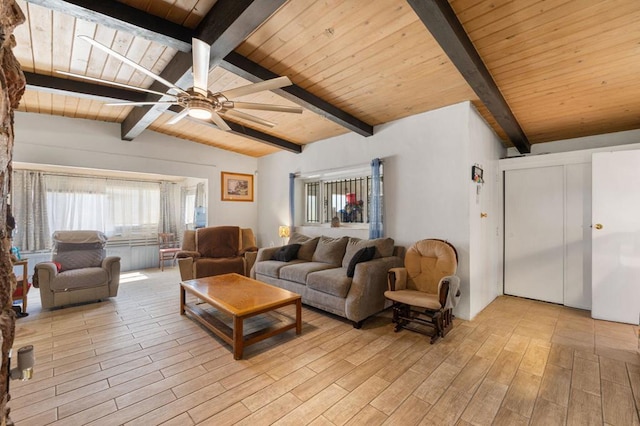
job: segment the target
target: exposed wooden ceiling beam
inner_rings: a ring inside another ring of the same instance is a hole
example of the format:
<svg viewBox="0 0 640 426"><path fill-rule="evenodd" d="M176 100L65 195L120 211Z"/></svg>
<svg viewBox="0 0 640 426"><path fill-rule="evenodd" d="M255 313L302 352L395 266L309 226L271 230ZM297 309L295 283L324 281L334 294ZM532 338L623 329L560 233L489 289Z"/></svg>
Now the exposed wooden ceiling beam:
<svg viewBox="0 0 640 426"><path fill-rule="evenodd" d="M231 129L229 132L236 135L244 137L279 148L280 149L295 153L302 153L302 146L286 140L259 131L251 128L248 128L237 123L225 120ZM216 129L220 129L213 123L208 121L197 120L187 116L185 119L194 121L201 125L203 124ZM166 111L177 114L182 111L181 107L173 105Z"/></svg>
<svg viewBox="0 0 640 426"><path fill-rule="evenodd" d="M106 86L97 84L74 80L25 72L27 89L63 95L90 99L105 102L117 102L121 101L138 102L144 101L145 97L143 93L131 90ZM294 143L241 125L227 120L227 124L231 127L231 133L295 153L302 153L302 146ZM181 112L182 108L178 106L173 106L168 110L173 113ZM206 122L206 124L218 129L213 123ZM202 120L197 123L203 124Z"/></svg>
<svg viewBox="0 0 640 426"><path fill-rule="evenodd" d="M27 0L71 15L77 18L99 23L108 27L127 31L173 47L183 52L191 52L190 40L191 34L181 34L179 30L186 33L187 29L139 10L129 11L130 7L113 0L104 0L100 2L89 0ZM280 95L305 108L363 136L373 136L373 127L305 90L295 85L275 91ZM225 45L222 41L214 48L212 46L211 65L218 65L252 82L258 82L279 76L234 52L235 46ZM180 78L180 69L191 66L191 55L180 55L174 60L182 65L173 65L177 72L172 74L170 80ZM216 32L215 26L203 22L201 31ZM157 84L156 88L160 91L167 90L164 86ZM128 122L133 122L141 117L131 117ZM132 114L143 115L136 108ZM124 132L133 135L134 131ZM227 55L222 54L230 49ZM214 24L218 21L213 19Z"/></svg>
<svg viewBox="0 0 640 426"><path fill-rule="evenodd" d="M105 102L122 101L139 102L144 101L145 97L143 93L131 90L90 83L45 75L24 72L26 80L26 85L27 89L35 90L67 96L71 96L90 99Z"/></svg>
<svg viewBox="0 0 640 426"><path fill-rule="evenodd" d="M180 51L187 52L191 51L192 30L117 1L110 0L27 0L25 1L70 15L82 20L91 22L122 31L168 46Z"/></svg>
<svg viewBox="0 0 640 426"><path fill-rule="evenodd" d="M373 135L373 126L362 121L294 84L292 85L274 91L274 92L309 110L330 120L352 131L364 136L369 136ZM237 53L232 50L224 59L220 64L221 67L235 74L252 82L257 82L278 77L280 76Z"/></svg>
<svg viewBox="0 0 640 426"><path fill-rule="evenodd" d="M223 58L245 39L282 5L287 0L218 0L203 19L196 30L195 37L211 45L210 69L218 65ZM158 105L146 107L136 108L127 116L122 124L121 135L124 140L131 140L141 133L166 110L167 106ZM191 56L183 52L178 52L161 73L162 77L180 87L186 88L192 86L193 80L191 70L192 61ZM150 87L161 92L167 89L159 83L155 83ZM160 96L148 95L147 100L159 100Z"/></svg>
<svg viewBox="0 0 640 426"><path fill-rule="evenodd" d="M492 77L479 55L447 0L407 0L423 23L439 44L505 132L513 145L517 148L520 153L530 153L530 143Z"/></svg>

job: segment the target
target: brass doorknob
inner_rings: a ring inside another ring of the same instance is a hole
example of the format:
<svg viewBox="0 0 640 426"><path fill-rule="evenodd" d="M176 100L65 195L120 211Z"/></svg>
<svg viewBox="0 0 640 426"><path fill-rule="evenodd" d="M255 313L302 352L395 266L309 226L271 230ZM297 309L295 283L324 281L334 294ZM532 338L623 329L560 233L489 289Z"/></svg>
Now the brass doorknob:
<svg viewBox="0 0 640 426"><path fill-rule="evenodd" d="M602 229L603 227L603 225L598 223L599 224L595 224L595 228L598 230Z"/></svg>
<svg viewBox="0 0 640 426"><path fill-rule="evenodd" d="M481 213L480 217L482 218L486 218L487 217L487 213Z"/></svg>

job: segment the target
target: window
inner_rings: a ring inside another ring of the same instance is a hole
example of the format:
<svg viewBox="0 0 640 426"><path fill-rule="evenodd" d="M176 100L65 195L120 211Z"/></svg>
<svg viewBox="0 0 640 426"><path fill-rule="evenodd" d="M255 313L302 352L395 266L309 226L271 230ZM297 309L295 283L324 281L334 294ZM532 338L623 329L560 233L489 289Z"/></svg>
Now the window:
<svg viewBox="0 0 640 426"><path fill-rule="evenodd" d="M196 187L185 188L184 203L184 212L183 223L188 227L193 227L195 222L195 214L196 192Z"/></svg>
<svg viewBox="0 0 640 426"><path fill-rule="evenodd" d="M157 232L160 218L160 187L158 182L132 181L98 178L57 175L46 175L45 179L47 210L50 230L63 230L93 229L102 231L110 237L114 236L129 238L138 235L148 236Z"/></svg>
<svg viewBox="0 0 640 426"><path fill-rule="evenodd" d="M336 217L341 223L352 224L364 224L369 222L369 201L371 197L372 176L362 174L356 176L333 179L317 180L305 180L304 185L304 197L305 203L304 218L307 225L330 223Z"/></svg>

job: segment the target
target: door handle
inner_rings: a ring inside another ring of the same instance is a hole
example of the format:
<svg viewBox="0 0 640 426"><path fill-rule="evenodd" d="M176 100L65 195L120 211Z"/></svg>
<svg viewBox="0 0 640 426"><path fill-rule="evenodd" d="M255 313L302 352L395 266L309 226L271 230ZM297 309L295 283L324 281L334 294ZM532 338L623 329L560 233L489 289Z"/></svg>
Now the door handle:
<svg viewBox="0 0 640 426"><path fill-rule="evenodd" d="M598 223L594 225L595 229L599 230L603 228L603 225Z"/></svg>

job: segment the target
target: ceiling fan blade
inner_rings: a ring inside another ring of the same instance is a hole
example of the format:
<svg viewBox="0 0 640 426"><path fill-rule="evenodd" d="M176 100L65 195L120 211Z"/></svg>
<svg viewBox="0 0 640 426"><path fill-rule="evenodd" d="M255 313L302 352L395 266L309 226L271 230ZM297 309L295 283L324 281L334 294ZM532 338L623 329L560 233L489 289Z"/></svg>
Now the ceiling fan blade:
<svg viewBox="0 0 640 426"><path fill-rule="evenodd" d="M169 101L155 101L157 102L149 101L145 101L141 102L117 102L105 103L106 106L134 106L155 105L177 104L177 102Z"/></svg>
<svg viewBox="0 0 640 426"><path fill-rule="evenodd" d="M287 76L280 77L264 81L243 86L225 91L220 93L228 99L233 99L242 96L262 91L271 90L291 85L292 83Z"/></svg>
<svg viewBox="0 0 640 426"><path fill-rule="evenodd" d="M194 91L203 95L206 96L208 91L208 79L210 56L210 45L196 38L192 38L193 69Z"/></svg>
<svg viewBox="0 0 640 426"><path fill-rule="evenodd" d="M139 71L156 80L170 88L175 90L180 93L187 94L187 92L178 87L174 84L145 68L115 51L104 45L94 40L87 36L83 35L79 35L78 38L82 39L88 42L97 48L127 64Z"/></svg>
<svg viewBox="0 0 640 426"><path fill-rule="evenodd" d="M264 104L244 102L231 102L233 108L248 109L269 111L273 111L291 113L303 113L303 108L295 106L287 106L268 104Z"/></svg>
<svg viewBox="0 0 640 426"><path fill-rule="evenodd" d="M109 81L98 78L91 77L82 75L59 70L55 70L56 73L76 78L102 83L113 86L118 87L139 91L155 94L163 96L171 96L175 97L175 95L147 89L129 85L127 84Z"/></svg>
<svg viewBox="0 0 640 426"><path fill-rule="evenodd" d="M189 112L189 108L184 108L181 112L177 114L168 121L166 123L167 125L171 125L175 124L187 116Z"/></svg>
<svg viewBox="0 0 640 426"><path fill-rule="evenodd" d="M226 131L230 131L231 129L228 124L224 121L220 115L215 112L212 112L211 121L221 130Z"/></svg>
<svg viewBox="0 0 640 426"><path fill-rule="evenodd" d="M224 110L224 114L229 116L254 122L255 123L269 127L273 127L277 124L263 119L234 109L229 110Z"/></svg>

